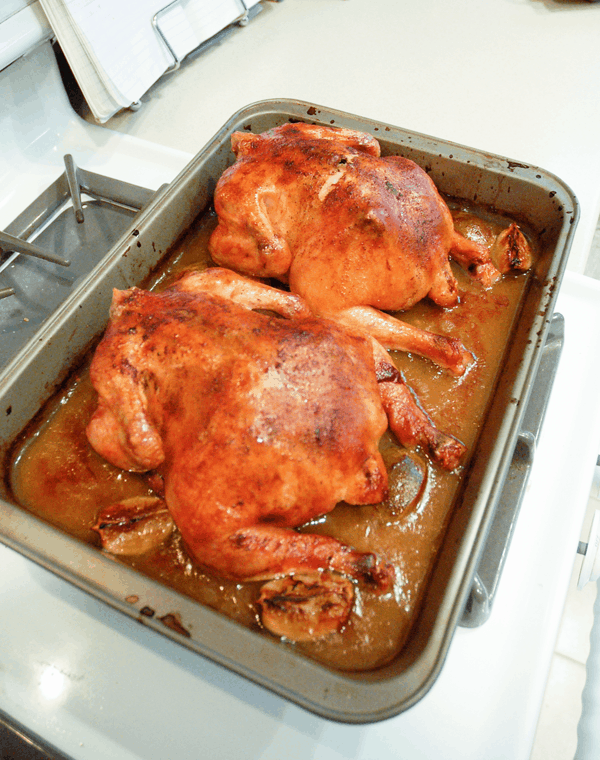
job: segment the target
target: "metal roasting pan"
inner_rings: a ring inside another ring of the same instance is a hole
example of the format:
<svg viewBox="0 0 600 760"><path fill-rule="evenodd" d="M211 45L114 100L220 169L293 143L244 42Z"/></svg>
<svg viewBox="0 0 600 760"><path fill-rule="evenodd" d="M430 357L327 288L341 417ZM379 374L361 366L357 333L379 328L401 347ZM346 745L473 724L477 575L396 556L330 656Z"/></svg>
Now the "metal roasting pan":
<svg viewBox="0 0 600 760"><path fill-rule="evenodd" d="M183 645L325 718L350 723L367 723L389 718L408 708L425 695L439 673L471 589L473 576L510 466L529 392L535 377L578 217L578 201L560 179L538 168L356 116L293 100L270 100L248 106L235 114L168 187L161 189L97 267L0 374L0 461L5 475L0 496L0 539L6 544L92 595ZM263 131L292 119L371 132L382 144L383 152L406 155L426 169L442 193L489 206L531 226L539 238L541 249L477 446L472 456L462 495L455 507L430 580L423 607L403 650L388 666L364 674L334 672L119 563L97 549L56 530L11 502L6 480L10 446L105 327L113 288L123 289L141 283L198 214L210 204L217 179L234 158L230 148L230 134L237 130ZM141 610L150 606L157 614L147 618ZM175 615L182 627L165 625Z"/></svg>

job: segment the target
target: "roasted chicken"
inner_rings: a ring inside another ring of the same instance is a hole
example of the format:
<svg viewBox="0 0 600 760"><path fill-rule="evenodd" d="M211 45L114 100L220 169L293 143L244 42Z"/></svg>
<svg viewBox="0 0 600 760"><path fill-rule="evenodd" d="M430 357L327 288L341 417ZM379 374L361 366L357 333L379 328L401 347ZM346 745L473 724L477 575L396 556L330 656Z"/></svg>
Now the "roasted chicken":
<svg viewBox="0 0 600 760"><path fill-rule="evenodd" d="M366 133L290 122L263 134L235 132L231 144L237 160L218 180L214 200L219 223L208 245L214 262L244 274L277 279L289 284L290 291L301 296L315 315L333 317L351 330L368 333L385 347L420 354L460 376L474 359L456 336L438 336L405 324L383 312L406 310L427 296L443 308L458 304L457 284L449 263L451 257L488 287L502 275L493 263L487 246L456 232L450 211L426 172L409 159L398 156L381 157L379 142Z"/></svg>
<svg viewBox="0 0 600 760"><path fill-rule="evenodd" d="M377 444L387 425L376 376L371 344L330 322L315 319L301 299L221 269L187 273L173 287L159 294L141 290L115 291L109 326L95 353L90 375L100 399L86 432L94 449L116 466L132 471L157 470L164 480L164 501L193 558L228 579L255 580L328 569L371 584L380 591L390 589L394 572L384 561L354 550L330 537L290 530L332 510L342 500L355 504L377 503L387 495L387 475ZM137 519L144 526L143 547L148 527L156 524L159 541L169 529L157 499L153 518L144 499L104 510L96 527L119 551L118 526L128 533ZM267 308L285 318L255 311Z"/></svg>

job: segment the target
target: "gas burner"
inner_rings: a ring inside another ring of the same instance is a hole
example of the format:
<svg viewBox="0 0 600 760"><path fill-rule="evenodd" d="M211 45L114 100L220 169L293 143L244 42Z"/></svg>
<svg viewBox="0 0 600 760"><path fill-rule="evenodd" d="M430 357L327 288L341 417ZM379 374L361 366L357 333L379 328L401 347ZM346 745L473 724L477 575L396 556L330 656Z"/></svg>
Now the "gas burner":
<svg viewBox="0 0 600 760"><path fill-rule="evenodd" d="M26 344L49 316L53 314L82 281L99 263L130 226L133 218L156 195L153 191L78 168L70 155L66 155L64 173L48 188L0 234L0 370Z"/></svg>

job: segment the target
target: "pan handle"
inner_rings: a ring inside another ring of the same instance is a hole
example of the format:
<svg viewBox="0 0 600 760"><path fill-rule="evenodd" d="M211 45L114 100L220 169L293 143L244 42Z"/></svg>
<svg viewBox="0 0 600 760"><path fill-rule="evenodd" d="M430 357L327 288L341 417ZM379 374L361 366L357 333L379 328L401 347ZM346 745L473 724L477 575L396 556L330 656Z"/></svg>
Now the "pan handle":
<svg viewBox="0 0 600 760"><path fill-rule="evenodd" d="M485 546L482 552L471 590L463 611L459 625L463 627L478 627L488 619L526 489L534 457L535 450L545 415L564 342L564 317L557 312L552 318L538 369L523 418L512 459L496 509Z"/></svg>

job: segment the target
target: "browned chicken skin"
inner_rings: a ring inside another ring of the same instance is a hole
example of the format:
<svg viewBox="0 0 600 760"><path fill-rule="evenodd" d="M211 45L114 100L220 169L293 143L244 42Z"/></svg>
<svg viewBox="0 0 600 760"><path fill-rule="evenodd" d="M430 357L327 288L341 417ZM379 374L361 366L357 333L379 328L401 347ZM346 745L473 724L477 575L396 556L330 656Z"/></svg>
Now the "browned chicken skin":
<svg viewBox="0 0 600 760"><path fill-rule="evenodd" d="M315 319L299 298L220 269L188 273L163 294L139 290L115 291L109 326L91 364L91 379L99 395L99 405L86 430L92 446L111 463L128 470L146 471L158 468L164 479L164 500L193 557L221 575L238 580L257 580L327 568L370 583L381 591L390 590L394 570L372 554L358 552L332 538L290 530L330 511L341 500L356 504L379 503L387 493L387 475L377 444L387 425L376 376L371 343L330 322ZM134 505L127 505L122 520L115 508L99 518L98 530L113 530L147 516ZM291 319L256 312L252 308L268 308Z"/></svg>
<svg viewBox="0 0 600 760"><path fill-rule="evenodd" d="M387 348L419 353L460 376L474 359L456 337L435 335L405 324L379 311L404 311L427 296L443 308L458 304L457 284L448 260L451 256L487 287L501 276L492 262L487 247L456 232L450 212L429 176L416 163L399 156L381 157L379 142L364 133L297 123L283 125L264 134L234 133L231 142L238 161L221 176L215 192L215 208L220 221L210 240L209 249L216 263L249 275L278 278L304 299L314 314L334 317L350 329L366 332Z"/></svg>
<svg viewBox="0 0 600 760"><path fill-rule="evenodd" d="M474 358L456 337L435 335L402 322L383 312L406 310L426 296L444 308L458 303L457 285L448 261L451 256L486 287L508 270L531 265L528 243L515 225L495 240L481 242L455 232L451 213L428 176L415 163L399 157L380 158L378 142L363 133L289 123L264 135L235 133L231 141L238 160L220 179L214 199L219 222L209 244L214 260L248 276L276 278L290 285L291 294L221 268L184 274L172 288L159 295L136 289L114 294L110 326L93 359L92 379L100 401L86 432L93 447L115 465L132 471L155 471L162 498L136 499L104 509L95 527L109 551L139 552L169 536L173 518L194 558L221 575L238 581L280 579L264 586L260 599L264 625L279 635L300 639L322 636L345 625L353 603L352 585L336 574L368 582L381 593L391 589L394 569L370 553L361 553L332 538L292 530L331 510L339 501L373 505L387 496L387 475L377 444L387 425L405 447L422 446L441 467L454 470L466 450L462 443L438 430L415 399L385 349L415 352L460 376ZM256 308L277 313L278 317L255 312Z"/></svg>

